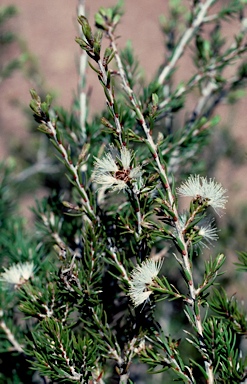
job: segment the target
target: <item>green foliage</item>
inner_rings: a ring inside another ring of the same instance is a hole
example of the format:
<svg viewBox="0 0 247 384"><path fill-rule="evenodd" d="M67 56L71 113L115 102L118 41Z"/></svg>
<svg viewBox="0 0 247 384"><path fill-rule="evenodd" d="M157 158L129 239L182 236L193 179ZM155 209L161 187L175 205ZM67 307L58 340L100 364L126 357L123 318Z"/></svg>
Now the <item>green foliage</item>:
<svg viewBox="0 0 247 384"><path fill-rule="evenodd" d="M240 263L236 263L237 267L238 267L237 270L242 271L246 271L247 269L247 253L245 252L240 252L238 256L239 262Z"/></svg>
<svg viewBox="0 0 247 384"><path fill-rule="evenodd" d="M241 382L245 375L245 371L246 359L242 358L241 353L239 349L239 341L236 334L233 330L231 326L223 321L215 318L210 318L204 326L205 338L207 346L207 349L211 355L212 359L215 369L215 377L218 383L225 383L229 382L237 383Z"/></svg>
<svg viewBox="0 0 247 384"><path fill-rule="evenodd" d="M82 126L79 116L83 107L76 99L71 112L53 105L51 96L42 97L32 88L30 105L39 131L46 136L63 170L61 180L55 179L54 193L35 204L35 228L26 228L14 204L15 179L6 165L1 166L0 207L0 250L2 270L0 284L1 303L0 316L1 361L13 352L25 362L26 376L18 369L20 362L15 360L9 371L2 370L0 379L8 382L95 383L130 383L147 382L146 375L139 370L139 364L144 363L148 373L160 373L162 382L207 383L239 383L245 380L247 367L242 344L247 327L245 310L235 297L228 298L225 290L216 288L222 283L223 267L226 257L221 253L214 257L204 251L218 238L210 213L221 214L227 200L224 188L213 179L194 174L203 168L201 152L206 148L219 121L216 108L223 98L244 87L246 75L245 57L247 48L242 25L230 45L222 34L222 21L231 23L233 18L245 9L245 2L234 0L212 15L211 8L215 1L194 1L189 8L178 0L170 2L170 14L161 22L166 44L167 60L158 69L154 79L146 83L130 42L120 53L116 43L118 24L123 14L121 1L111 8L100 8L95 17L95 32L84 15L77 17L83 33L76 41L90 60L89 65L97 75L106 99L106 109ZM193 73L190 78L177 83L174 75L178 62L188 46L193 47ZM239 253L238 269L246 272L246 252ZM182 212L180 196L190 197L187 209ZM106 38L109 44L103 51L102 42ZM234 77L226 71L231 65ZM209 24L209 34L204 29L205 23ZM190 177L179 186L189 172Z"/></svg>
<svg viewBox="0 0 247 384"><path fill-rule="evenodd" d="M34 66L32 62L32 58L30 54L22 42L17 35L17 34L9 30L8 25L8 20L15 17L18 13L18 9L12 5L7 6L0 6L0 46L1 52L0 75L0 83L5 79L11 76L14 71L19 70L23 70L25 65L27 64L34 69ZM19 48L20 52L19 56L10 60L6 58L9 48L12 44L16 44Z"/></svg>

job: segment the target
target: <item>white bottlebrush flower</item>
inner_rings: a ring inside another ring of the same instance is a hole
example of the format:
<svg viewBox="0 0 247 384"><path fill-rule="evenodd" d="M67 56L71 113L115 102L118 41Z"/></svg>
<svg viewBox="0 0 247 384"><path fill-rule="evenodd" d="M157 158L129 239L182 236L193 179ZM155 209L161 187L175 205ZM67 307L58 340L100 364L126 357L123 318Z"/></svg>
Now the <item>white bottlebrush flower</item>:
<svg viewBox="0 0 247 384"><path fill-rule="evenodd" d="M218 236L218 229L214 226L212 225L214 221L215 220L205 219L201 219L192 229L191 227L192 233L192 235L195 230L197 232L195 233L203 238L196 243L200 247L204 247L209 248L207 244L207 243L211 245L213 241L217 241L219 237ZM182 231L183 231L185 227L188 220L188 213L185 212L179 215L179 221Z"/></svg>
<svg viewBox="0 0 247 384"><path fill-rule="evenodd" d="M190 175L187 181L182 184L177 190L179 195L184 196L192 197L195 199L201 198L209 205L219 214L219 209L225 209L225 205L227 201L227 197L225 196L226 190L219 184L215 182L215 180L210 178L208 181L206 177L201 177L198 175Z"/></svg>
<svg viewBox="0 0 247 384"><path fill-rule="evenodd" d="M0 280L14 285L19 286L23 284L33 276L34 270L34 266L33 262L26 262L24 263L18 263L13 265L8 268L4 268L4 273L3 271L0 275Z"/></svg>
<svg viewBox="0 0 247 384"><path fill-rule="evenodd" d="M135 307L139 306L141 304L147 300L152 293L152 290L150 290L150 287L157 276L162 266L163 260L149 259L143 262L132 271L131 275L131 279L129 291L129 295Z"/></svg>
<svg viewBox="0 0 247 384"><path fill-rule="evenodd" d="M216 227L212 226L212 222L209 223L204 225L198 225L199 227L198 235L202 237L202 239L203 240L199 241L198 245L201 246L208 248L209 248L207 244L207 243L211 245L212 245L212 241L217 241L219 237L218 236L218 231Z"/></svg>
<svg viewBox="0 0 247 384"><path fill-rule="evenodd" d="M110 188L113 190L121 191L126 189L129 183L134 183L141 180L142 172L140 166L132 167L131 163L133 159L133 153L125 147L122 147L119 153L115 156L110 152L105 155L102 159L95 158L95 169L93 173L92 178L97 184L101 185L101 188Z"/></svg>

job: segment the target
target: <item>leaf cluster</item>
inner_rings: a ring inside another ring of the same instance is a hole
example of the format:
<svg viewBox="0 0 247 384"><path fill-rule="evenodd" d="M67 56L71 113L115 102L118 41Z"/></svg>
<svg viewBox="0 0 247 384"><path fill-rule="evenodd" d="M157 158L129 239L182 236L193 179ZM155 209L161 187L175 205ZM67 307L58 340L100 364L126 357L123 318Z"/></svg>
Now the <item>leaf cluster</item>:
<svg viewBox="0 0 247 384"><path fill-rule="evenodd" d="M216 289L225 259L221 252L215 257L205 257L201 249L204 239L200 231L203 220L207 217L211 199L193 192L187 211L181 212L177 189L178 181L188 173L197 173L201 166L198 157L207 144L219 120L214 114L217 106L225 96L245 85L246 65L242 58L247 49L244 33L241 29L230 46L222 34L222 24L229 16L242 15L245 2L234 0L214 15L202 14L209 2L194 1L186 13L181 1L173 0L170 4L170 17L162 21L167 50L167 58L147 85L141 78L141 70L130 43L119 53L116 43L116 30L123 13L121 1L111 8L100 8L95 18L95 33L84 15L77 18L83 34L75 40L92 61L89 65L96 73L106 99L106 110L86 123L83 135L78 113L79 103L75 102L71 112L52 105L52 98L48 94L44 99L31 89L31 107L40 132L48 138L67 178L62 176L52 195L38 202L34 211L37 224L33 236L28 236L22 221L14 217L12 191L7 169L2 167L2 184L0 190L0 218L2 225L0 236L0 249L2 266L29 260L35 263L36 269L32 278L17 286L5 285L1 282L2 309L0 323L0 336L3 341L2 353L20 352L39 375L40 379L61 383L100 383L117 381L121 383L132 382L130 364L144 362L150 373L161 373L166 380L179 380L186 383L213 383L211 376L221 383L244 381L246 373L246 362L242 354L242 339L246 332L246 313L233 296L230 300L225 292ZM177 62L188 46L193 48L193 74L177 84L175 73ZM164 277L149 275L147 283L142 273L142 264L148 259L159 261L164 258ZM96 159L101 165L103 180L122 181L127 185L117 194L108 182L97 185L94 176ZM142 306L133 307L129 297L133 276L137 276L139 293L147 297ZM170 336L175 314L181 331L179 335ZM131 172L137 167L141 174L139 184L130 178ZM246 270L246 254L242 252L238 266L242 271ZM121 159L118 152L126 148L132 159ZM234 76L229 76L227 69L234 64ZM102 42L105 37L109 46L102 52ZM165 305L155 310L155 303L163 300ZM134 366L132 376L142 376ZM130 273L137 264L139 274ZM169 261L174 255L174 265ZM22 325L18 328L18 318Z"/></svg>

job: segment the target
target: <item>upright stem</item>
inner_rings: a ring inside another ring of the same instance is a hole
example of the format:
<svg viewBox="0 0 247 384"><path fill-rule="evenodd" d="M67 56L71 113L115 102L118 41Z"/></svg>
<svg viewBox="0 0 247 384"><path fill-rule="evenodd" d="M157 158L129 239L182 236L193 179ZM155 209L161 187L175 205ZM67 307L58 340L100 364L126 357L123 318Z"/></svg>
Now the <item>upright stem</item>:
<svg viewBox="0 0 247 384"><path fill-rule="evenodd" d="M79 96L80 116L79 116L81 132L81 137L82 141L85 141L86 137L86 120L87 114L86 93L86 77L87 59L88 57L86 51L82 50L81 51L79 61L79 81L78 86ZM82 15L85 16L85 0L79 0L78 9L78 16Z"/></svg>
<svg viewBox="0 0 247 384"><path fill-rule="evenodd" d="M122 83L123 88L126 93L127 94L135 112L138 120L146 136L146 142L156 163L162 184L166 191L169 204L173 211L174 215L174 223L180 244L181 251L183 258L182 263L184 271L185 269L190 294L193 304L193 314L194 320L200 341L201 349L204 355L204 363L206 372L208 376L208 384L213 384L214 380L213 369L211 360L207 353L205 357L206 346L203 340L203 327L200 312L200 308L197 303L197 295L192 272L187 245L183 235L182 229L179 221L179 217L176 204L165 168L162 164L156 146L150 133L150 130L146 123L138 102L136 97L133 91L130 87L118 52L113 32L109 27L108 34L114 53ZM213 2L215 0L208 0L202 7L200 14L197 18L197 23L192 24L199 25L202 21L206 11ZM174 66L175 64L174 58L172 62Z"/></svg>

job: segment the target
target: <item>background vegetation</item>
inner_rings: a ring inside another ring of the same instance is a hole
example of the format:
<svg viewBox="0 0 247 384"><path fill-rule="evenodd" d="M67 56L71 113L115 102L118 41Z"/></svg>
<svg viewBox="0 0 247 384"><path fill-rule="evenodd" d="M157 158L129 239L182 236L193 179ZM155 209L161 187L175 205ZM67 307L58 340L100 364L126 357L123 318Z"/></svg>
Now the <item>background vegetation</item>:
<svg viewBox="0 0 247 384"><path fill-rule="evenodd" d="M191 173L214 178L216 165L226 158L230 169L228 179L233 177L235 164L246 162L244 147L235 141L231 129L234 121L222 128L217 106L227 103L228 116L232 116L232 106L242 98L246 80L246 35L245 2L240 0L223 3L208 0L191 2L171 1L168 14L160 19L164 40L164 62L157 63L157 72L151 81L147 80L130 44L118 51L118 25L123 15L121 2L109 9L101 8L95 17L95 26L88 24L82 2L78 10L81 32L76 39L81 48L78 92L69 111L57 105L48 94L37 65L25 44L6 27L5 21L17 11L12 7L1 7L1 42L4 50L10 50L12 44L19 44L21 55L9 61L9 53L3 57L1 64L1 81L19 69L31 79L38 92L31 90L31 108L36 122L30 122L30 129L42 131L33 135L32 140L18 148L18 156L8 157L1 167L1 222L0 245L2 272L1 277L1 381L10 383L45 382L111 383L171 382L176 379L190 383L208 382L239 383L246 381L245 345L246 317L244 306L238 299L242 294L230 295L243 286L246 267L246 219L244 203L232 209L220 220L211 208L206 196L192 196L189 209L176 190ZM136 307L130 297L136 265L143 266L146 260L163 261L162 272L146 282L149 300ZM18 212L18 199L45 186L46 196L35 203L35 225L28 225ZM105 97L107 106L102 110L90 110L90 98L87 91L86 65L91 67ZM100 189L100 177L95 177L97 157L100 171L104 175L102 160L108 154L120 173L111 173L116 182ZM11 271L11 266L26 262L34 266L27 278L24 272L11 282L6 271ZM206 226L220 227L219 240L200 234L201 222L207 216ZM125 166L119 153L124 147L131 153L132 161ZM231 256L240 250L238 272ZM118 194L111 190L123 179L125 185ZM140 177L132 178L130 172L140 166ZM232 26L232 37L224 36L224 31ZM178 65L185 54L186 60L178 73ZM147 371L159 374L148 376ZM191 278L195 289L191 291Z"/></svg>

